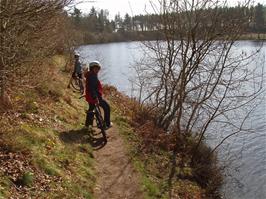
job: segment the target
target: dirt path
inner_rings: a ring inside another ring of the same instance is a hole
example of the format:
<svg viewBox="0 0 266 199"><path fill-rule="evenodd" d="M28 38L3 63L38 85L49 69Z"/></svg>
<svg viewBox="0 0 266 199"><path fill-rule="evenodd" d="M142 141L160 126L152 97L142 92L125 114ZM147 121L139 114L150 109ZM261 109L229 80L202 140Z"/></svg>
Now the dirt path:
<svg viewBox="0 0 266 199"><path fill-rule="evenodd" d="M115 126L107 131L108 137L108 141L106 145L102 148L98 150L95 150L94 154L96 161L96 175L97 179L95 188L94 193L96 199L142 199L143 195L141 191L140 186L139 178L137 173L134 169L130 161L126 151L126 148L121 137L120 136L116 127Z"/></svg>

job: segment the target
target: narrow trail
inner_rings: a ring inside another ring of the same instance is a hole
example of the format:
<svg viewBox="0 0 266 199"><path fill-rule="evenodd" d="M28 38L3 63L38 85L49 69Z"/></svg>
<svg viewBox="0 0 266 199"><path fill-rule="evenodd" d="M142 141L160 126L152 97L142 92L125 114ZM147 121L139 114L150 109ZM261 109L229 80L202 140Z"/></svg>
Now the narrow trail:
<svg viewBox="0 0 266 199"><path fill-rule="evenodd" d="M96 162L96 177L97 179L95 188L94 193L96 199L140 199L144 198L141 190L139 177L137 172L133 167L128 155L127 154L126 147L123 141L118 132L118 130L115 126L107 131L108 141L106 145L102 149L95 150L94 155Z"/></svg>

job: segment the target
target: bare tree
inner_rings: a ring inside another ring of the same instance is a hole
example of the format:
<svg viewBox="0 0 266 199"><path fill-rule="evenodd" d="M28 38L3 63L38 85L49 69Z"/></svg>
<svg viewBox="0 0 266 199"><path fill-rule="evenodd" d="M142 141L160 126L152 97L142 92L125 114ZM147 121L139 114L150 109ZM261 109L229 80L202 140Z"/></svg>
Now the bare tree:
<svg viewBox="0 0 266 199"><path fill-rule="evenodd" d="M37 1L33 0L1 0L0 5L0 41L1 45L0 50L0 98L2 102L5 95L5 92L8 87L14 74L18 78L19 73L21 77L25 74L29 74L34 66L29 64L27 68L22 68L22 63L28 63L40 56L44 57L53 53L57 47L60 36L60 32L59 28L62 28L62 24L60 20L64 14L64 7L72 1L70 0L54 0L50 1L40 0Z"/></svg>
<svg viewBox="0 0 266 199"><path fill-rule="evenodd" d="M198 141L195 151L203 140L207 132L211 132L216 135L228 128L231 132L224 139L241 132L249 130L245 125L245 123L258 103L254 100L259 96L262 91L262 79L263 69L258 67L250 67L249 63L253 61L253 55L258 52L239 52L235 46L236 42L244 32L250 20L244 9L251 5L249 1L244 2L238 12L228 15L226 11L227 1L209 0L159 0L160 7L153 6L155 11L160 16L161 22L157 28L162 34L165 40L150 41L144 43L146 50L146 60L138 70L138 76L141 77L141 81L145 80L145 88L141 87L142 91L146 95L141 97L146 103L153 104L152 108L158 114L156 122L159 126L170 132L175 134L175 141L176 145L173 154L172 169L169 176L169 183L171 187L171 180L175 174L176 156L179 143L177 139L181 136L185 138L192 136ZM191 165L195 164L195 160L192 156ZM213 128L215 124L219 124L219 129Z"/></svg>

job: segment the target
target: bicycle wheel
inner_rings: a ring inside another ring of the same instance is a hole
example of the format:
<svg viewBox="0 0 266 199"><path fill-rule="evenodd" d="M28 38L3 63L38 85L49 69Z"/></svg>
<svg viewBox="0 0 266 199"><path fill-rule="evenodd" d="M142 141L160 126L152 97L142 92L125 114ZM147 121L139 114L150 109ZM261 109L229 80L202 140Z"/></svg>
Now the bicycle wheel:
<svg viewBox="0 0 266 199"><path fill-rule="evenodd" d="M105 141L107 141L106 133L105 130L105 126L103 118L100 111L99 106L96 106L95 109L95 114L97 126L100 128L102 134Z"/></svg>
<svg viewBox="0 0 266 199"><path fill-rule="evenodd" d="M83 92L82 87L82 83L80 79L78 78L72 78L71 83L72 88L77 91L79 91L81 94Z"/></svg>

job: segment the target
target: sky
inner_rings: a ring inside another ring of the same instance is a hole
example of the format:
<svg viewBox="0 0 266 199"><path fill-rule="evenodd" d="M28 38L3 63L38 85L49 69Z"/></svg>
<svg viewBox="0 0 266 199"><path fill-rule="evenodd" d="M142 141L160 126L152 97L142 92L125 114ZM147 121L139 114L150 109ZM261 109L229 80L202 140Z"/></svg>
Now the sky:
<svg viewBox="0 0 266 199"><path fill-rule="evenodd" d="M92 7L93 6L97 9L106 9L109 11L109 15L110 19L114 19L114 16L119 12L122 17L127 13L131 16L142 14L151 13L153 9L150 2L156 3L159 0L82 0L87 2L80 3L75 6L83 12L81 13L88 13ZM237 4L237 2L243 2L243 0L229 0L227 1L233 4ZM254 0L256 5L258 2L264 5L266 5L266 1L264 0Z"/></svg>
<svg viewBox="0 0 266 199"><path fill-rule="evenodd" d="M132 16L140 14L144 14L148 12L151 12L151 7L149 1L151 0L93 0L89 1L91 2L80 3L76 6L79 10L80 8L83 13L88 13L93 5L96 9L106 9L109 11L109 15L112 20L116 14L120 13L121 16L123 16L127 13Z"/></svg>

